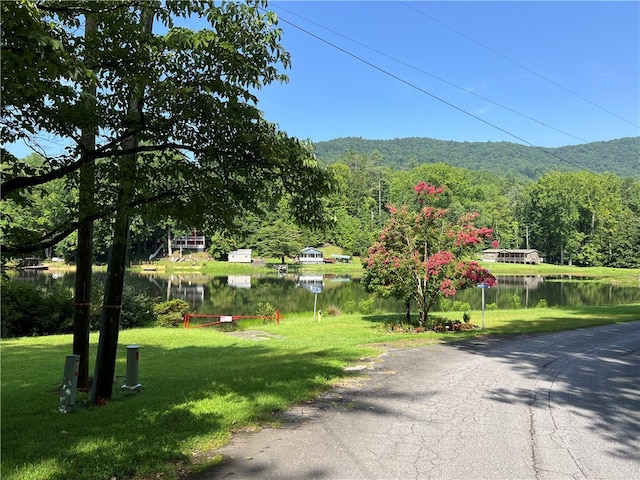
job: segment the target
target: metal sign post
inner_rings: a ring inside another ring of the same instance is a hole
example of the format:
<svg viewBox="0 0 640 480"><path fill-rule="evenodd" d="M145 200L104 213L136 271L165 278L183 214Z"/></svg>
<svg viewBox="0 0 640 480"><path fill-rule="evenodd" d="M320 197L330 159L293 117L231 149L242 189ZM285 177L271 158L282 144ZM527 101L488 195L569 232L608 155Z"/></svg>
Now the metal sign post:
<svg viewBox="0 0 640 480"><path fill-rule="evenodd" d="M484 331L485 325L485 289L490 287L485 283L477 284L477 288L480 288L482 292L482 325L481 327Z"/></svg>
<svg viewBox="0 0 640 480"><path fill-rule="evenodd" d="M316 314L317 302L318 294L321 293L322 289L319 287L313 286L312 288L311 286L311 290L315 295L314 303L313 316L313 320L314 322L316 318Z"/></svg>

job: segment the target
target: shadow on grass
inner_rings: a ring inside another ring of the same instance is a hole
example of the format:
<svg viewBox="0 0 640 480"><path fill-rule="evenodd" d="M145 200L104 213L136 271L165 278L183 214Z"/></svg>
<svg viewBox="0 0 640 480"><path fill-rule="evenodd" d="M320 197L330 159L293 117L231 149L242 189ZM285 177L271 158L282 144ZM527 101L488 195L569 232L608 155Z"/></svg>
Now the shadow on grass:
<svg viewBox="0 0 640 480"><path fill-rule="evenodd" d="M273 349L264 343L242 341L231 345L204 347L165 348L141 342L140 379L143 389L134 396L120 390L124 383L125 361L119 357L112 398L105 407L82 408L82 393L74 411L66 415L57 412L58 401L57 378L61 380L67 346L46 349L44 344L20 348L14 345L3 346L2 384L2 462L3 478L94 479L133 477L158 473L172 464L188 464L192 459L184 453L196 449L194 439L204 441L205 448L224 441L233 429L272 419L274 413L293 403L308 399L309 392L317 395L326 385L326 380L348 375L329 360L351 355L340 351L297 351ZM26 361L32 366L35 380L29 380L30 371L19 371L19 366ZM60 358L59 364L51 365L54 358Z"/></svg>

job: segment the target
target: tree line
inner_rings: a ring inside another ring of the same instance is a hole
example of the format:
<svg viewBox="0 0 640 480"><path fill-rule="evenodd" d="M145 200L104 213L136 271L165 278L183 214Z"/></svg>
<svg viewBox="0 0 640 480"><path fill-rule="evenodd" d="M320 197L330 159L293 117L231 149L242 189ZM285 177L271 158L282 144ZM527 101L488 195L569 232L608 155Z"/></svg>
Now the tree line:
<svg viewBox="0 0 640 480"><path fill-rule="evenodd" d="M553 148L528 146L509 142L458 142L416 137L381 140L365 139L358 137L346 137L316 143L316 152L319 158L328 163L338 162L347 151L367 153L377 150L383 155L384 165L397 169L410 169L422 163L433 163L442 162L458 167L486 171L502 177L506 173L534 181L549 171L574 171L579 168L598 173L612 172L623 178L629 177L640 181L639 159L640 155L640 137L632 137Z"/></svg>
<svg viewBox="0 0 640 480"><path fill-rule="evenodd" d="M530 248L539 250L547 263L632 268L640 267L640 182L630 178L624 179L609 173L551 171L536 180L528 180L510 175L497 176L483 171L473 171L443 163L423 164L408 170L396 170L383 165L383 156L375 151L368 155L348 151L338 162L323 166L332 183L331 192L323 196L314 218L323 218L303 226L291 212L290 201L286 198L258 212L244 211L223 228L194 223L190 227L170 216L158 221L155 215L133 214L130 224L129 258L145 260L158 244L176 236L190 234L194 228L200 228L206 236L209 253L216 259L224 260L229 252L238 248L252 248L257 256L272 258L293 257L305 246L337 245L348 254L364 257L390 216L389 205L418 207L412 189L421 181L448 187L440 200L449 209L452 220L469 211L478 214L477 225L491 229L500 248ZM2 244L20 243L24 237L39 234L65 221L71 204L77 200L77 190L71 189L65 194L64 180L58 180L45 190L35 188L28 196L29 209L8 200L3 201ZM94 262L106 261L111 239L108 220L95 221L95 243ZM77 235L75 231L56 245L49 255L57 255L75 262ZM26 164L37 164L43 160L34 155L22 160Z"/></svg>

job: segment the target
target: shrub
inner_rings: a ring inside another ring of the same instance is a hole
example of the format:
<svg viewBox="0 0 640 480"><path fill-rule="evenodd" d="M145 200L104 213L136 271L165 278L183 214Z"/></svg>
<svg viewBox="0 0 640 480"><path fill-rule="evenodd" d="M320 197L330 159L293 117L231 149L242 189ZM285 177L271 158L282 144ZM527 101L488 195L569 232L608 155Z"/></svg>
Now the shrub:
<svg viewBox="0 0 640 480"><path fill-rule="evenodd" d="M365 300L361 301L358 307L359 314L360 313L364 315L369 315L373 313L374 311L374 298L372 298Z"/></svg>
<svg viewBox="0 0 640 480"><path fill-rule="evenodd" d="M154 308L155 304L154 300L141 293L137 293L131 286L125 285L123 292L122 313L120 323L121 329L151 326L156 323L157 318L154 312Z"/></svg>
<svg viewBox="0 0 640 480"><path fill-rule="evenodd" d="M498 308L496 303L489 303L491 304L486 304L485 307L488 310L497 310L497 308Z"/></svg>
<svg viewBox="0 0 640 480"><path fill-rule="evenodd" d="M154 313L154 308L155 300L137 292L132 286L125 284L123 289L122 300L122 306L120 324L121 329L149 326L154 325L157 319ZM100 326L105 285L105 280L92 281L92 300L90 322L90 329L94 331L99 330Z"/></svg>
<svg viewBox="0 0 640 480"><path fill-rule="evenodd" d="M453 307L453 300L451 299L442 298L439 305L440 307L440 311L445 312L447 312L452 311Z"/></svg>
<svg viewBox="0 0 640 480"><path fill-rule="evenodd" d="M276 308L268 302L262 302L258 304L256 315L262 317L275 317L276 313ZM267 318L263 318L265 324L272 319Z"/></svg>
<svg viewBox="0 0 640 480"><path fill-rule="evenodd" d="M471 310L471 306L468 302L456 301L449 299L444 298L440 300L440 310L444 312L456 311L466 311Z"/></svg>
<svg viewBox="0 0 640 480"><path fill-rule="evenodd" d="M153 308L153 313L157 316L156 325L164 327L177 327L183 324L183 315L189 312L190 306L188 302L180 299L173 299L155 305Z"/></svg>
<svg viewBox="0 0 640 480"><path fill-rule="evenodd" d="M343 307L343 311L348 314L356 313L357 309L356 302L353 300L349 300L347 301L346 301Z"/></svg>
<svg viewBox="0 0 640 480"><path fill-rule="evenodd" d="M469 323L471 319L471 315L470 312L466 311L463 314L463 320L465 324L467 324Z"/></svg>
<svg viewBox="0 0 640 480"><path fill-rule="evenodd" d="M510 300L510 304L512 309L517 309L521 308L521 301L520 296L516 295L513 295Z"/></svg>
<svg viewBox="0 0 640 480"><path fill-rule="evenodd" d="M327 316L336 317L341 316L342 312L339 307L335 305L330 305L325 312Z"/></svg>
<svg viewBox="0 0 640 480"><path fill-rule="evenodd" d="M548 306L546 299L540 299L537 303L536 308L547 308Z"/></svg>
<svg viewBox="0 0 640 480"><path fill-rule="evenodd" d="M1 286L2 290L1 300L2 318L1 333L3 337L33 336L66 333L71 333L73 326L73 315L74 311L73 298L70 290L56 283L52 284L45 289L28 282L2 280Z"/></svg>

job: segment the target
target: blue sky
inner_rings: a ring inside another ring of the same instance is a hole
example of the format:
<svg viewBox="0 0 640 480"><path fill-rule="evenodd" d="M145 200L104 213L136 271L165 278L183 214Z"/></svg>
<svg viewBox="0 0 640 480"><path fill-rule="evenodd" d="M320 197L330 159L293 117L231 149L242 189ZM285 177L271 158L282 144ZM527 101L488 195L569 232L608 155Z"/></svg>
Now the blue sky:
<svg viewBox="0 0 640 480"><path fill-rule="evenodd" d="M292 56L292 68L288 70L289 83L268 85L257 93L265 117L291 135L316 142L350 136L378 139L421 137L460 141L506 141L546 147L555 147L640 135L640 2L493 2L271 1L268 9L278 13L283 34L282 43ZM14 145L7 148L20 158L30 153L24 146ZM190 28L202 28L204 24L194 21Z"/></svg>
<svg viewBox="0 0 640 480"><path fill-rule="evenodd" d="M417 136L460 141L506 141L552 147L640 135L640 2L397 2L331 1L315 2L271 1L268 8L278 13L284 34L282 43L292 56L289 84L272 84L257 93L266 118L293 136L319 141L348 136L383 139Z"/></svg>

